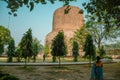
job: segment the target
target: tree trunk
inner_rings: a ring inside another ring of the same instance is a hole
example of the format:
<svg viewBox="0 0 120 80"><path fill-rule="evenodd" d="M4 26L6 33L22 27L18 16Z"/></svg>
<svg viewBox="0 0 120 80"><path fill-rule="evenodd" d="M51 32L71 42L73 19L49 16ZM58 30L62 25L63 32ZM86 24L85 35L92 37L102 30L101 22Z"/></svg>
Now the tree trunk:
<svg viewBox="0 0 120 80"><path fill-rule="evenodd" d="M27 58L25 58L25 66L24 66L26 69L27 65Z"/></svg>
<svg viewBox="0 0 120 80"><path fill-rule="evenodd" d="M91 67L91 55L89 55L89 67Z"/></svg>
<svg viewBox="0 0 120 80"><path fill-rule="evenodd" d="M98 42L98 50L100 50L101 46L101 39L99 37Z"/></svg>
<svg viewBox="0 0 120 80"><path fill-rule="evenodd" d="M34 64L36 61L36 55L34 55Z"/></svg>
<svg viewBox="0 0 120 80"><path fill-rule="evenodd" d="M61 66L60 63L61 63L60 59L60 55L59 58L59 68Z"/></svg>
<svg viewBox="0 0 120 80"><path fill-rule="evenodd" d="M52 58L54 63L55 61L56 63L56 56L53 56Z"/></svg>
<svg viewBox="0 0 120 80"><path fill-rule="evenodd" d="M30 62L30 58L28 56L28 64Z"/></svg>

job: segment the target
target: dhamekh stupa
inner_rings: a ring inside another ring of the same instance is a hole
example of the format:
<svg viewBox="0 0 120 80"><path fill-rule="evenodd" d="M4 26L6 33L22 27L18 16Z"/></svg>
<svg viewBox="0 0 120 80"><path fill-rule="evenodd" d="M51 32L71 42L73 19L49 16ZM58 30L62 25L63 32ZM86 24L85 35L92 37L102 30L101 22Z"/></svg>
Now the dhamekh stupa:
<svg viewBox="0 0 120 80"><path fill-rule="evenodd" d="M74 30L75 32L76 30L81 28L83 25L84 20L82 12L78 7L72 6L66 6L59 8L56 10L55 11L53 17L52 31L51 32L47 34L46 38L46 42L45 43L49 45L50 48L53 39L57 34L60 30L63 30L65 39L65 43L67 44L68 51L68 55L71 56L72 54L72 48L69 40L71 39L69 38L72 38L74 34Z"/></svg>

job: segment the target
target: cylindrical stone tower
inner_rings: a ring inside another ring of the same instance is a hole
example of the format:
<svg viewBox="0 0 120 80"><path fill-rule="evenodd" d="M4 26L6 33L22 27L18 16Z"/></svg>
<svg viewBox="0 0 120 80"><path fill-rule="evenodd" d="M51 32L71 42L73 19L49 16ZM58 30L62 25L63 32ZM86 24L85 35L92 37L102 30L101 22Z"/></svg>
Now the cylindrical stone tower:
<svg viewBox="0 0 120 80"><path fill-rule="evenodd" d="M72 51L71 53L71 47L69 42L70 38L72 38L74 34L74 30L75 32L76 30L81 28L83 25L84 17L83 19L83 14L82 14L80 9L79 8L74 6L71 6L67 7L69 6L66 6L62 7L58 9L54 12L53 19L52 33L51 31L48 35L47 33L46 40L46 42L45 43L49 45L50 46L51 46L52 40L57 34L60 30L63 30L64 31L65 41L67 45L68 49L68 55L71 55Z"/></svg>

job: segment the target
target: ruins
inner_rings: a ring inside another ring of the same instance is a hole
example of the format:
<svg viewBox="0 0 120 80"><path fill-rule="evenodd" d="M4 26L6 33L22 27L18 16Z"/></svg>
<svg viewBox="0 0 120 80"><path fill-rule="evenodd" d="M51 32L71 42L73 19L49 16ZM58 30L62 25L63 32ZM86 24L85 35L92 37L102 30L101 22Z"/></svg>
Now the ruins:
<svg viewBox="0 0 120 80"><path fill-rule="evenodd" d="M72 55L72 51L70 50L72 50L71 45L69 41L73 36L74 35L74 31L76 31L76 30L81 28L83 25L84 20L83 15L83 14L79 8L75 6L71 6L67 7L69 6L66 6L59 8L54 12L53 19L52 30L51 32L47 34L46 39L45 45L46 44L48 44L50 46L52 42L52 40L57 34L60 30L63 30L65 38L65 41L67 45L68 49L68 55L70 56Z"/></svg>

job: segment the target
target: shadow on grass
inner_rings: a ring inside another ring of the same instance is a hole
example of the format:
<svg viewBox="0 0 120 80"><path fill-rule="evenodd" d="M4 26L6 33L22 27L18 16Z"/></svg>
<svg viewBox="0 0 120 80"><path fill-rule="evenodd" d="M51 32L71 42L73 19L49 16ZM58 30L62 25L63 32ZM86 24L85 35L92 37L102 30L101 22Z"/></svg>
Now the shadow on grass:
<svg viewBox="0 0 120 80"><path fill-rule="evenodd" d="M19 80L19 79L7 73L2 73L4 72L0 71L0 80Z"/></svg>
<svg viewBox="0 0 120 80"><path fill-rule="evenodd" d="M25 67L24 66L20 67L15 68L21 70L28 72L33 72L37 69L35 67L29 66Z"/></svg>

